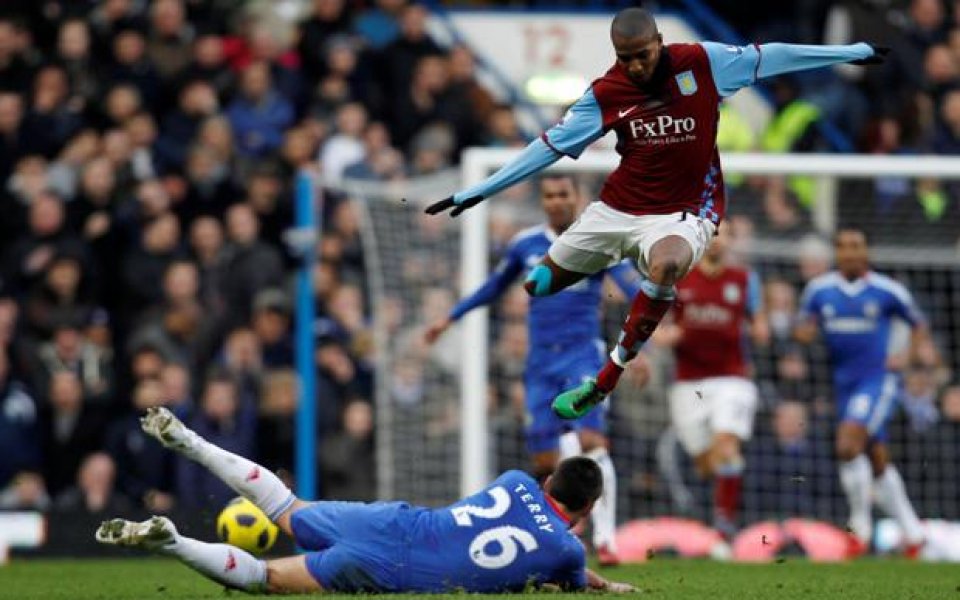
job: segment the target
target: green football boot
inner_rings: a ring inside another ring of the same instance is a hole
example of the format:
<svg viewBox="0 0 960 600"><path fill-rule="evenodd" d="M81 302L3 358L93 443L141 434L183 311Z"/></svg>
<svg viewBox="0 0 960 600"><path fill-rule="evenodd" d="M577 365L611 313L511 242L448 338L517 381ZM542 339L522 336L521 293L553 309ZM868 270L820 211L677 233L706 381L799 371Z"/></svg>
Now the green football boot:
<svg viewBox="0 0 960 600"><path fill-rule="evenodd" d="M593 408L604 400L606 394L597 388L596 380L591 378L586 380L577 387L559 394L552 403L552 410L558 416L564 419L577 419L589 413Z"/></svg>

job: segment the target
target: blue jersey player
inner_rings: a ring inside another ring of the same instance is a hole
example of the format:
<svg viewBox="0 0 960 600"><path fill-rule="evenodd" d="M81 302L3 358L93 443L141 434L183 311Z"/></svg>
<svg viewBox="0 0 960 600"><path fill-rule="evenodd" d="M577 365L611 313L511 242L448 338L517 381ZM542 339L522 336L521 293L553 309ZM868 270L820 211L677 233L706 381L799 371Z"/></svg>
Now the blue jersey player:
<svg viewBox="0 0 960 600"><path fill-rule="evenodd" d="M541 485L521 471L506 472L479 493L446 507L433 509L401 503L302 502L269 470L211 444L185 426L166 408L151 408L142 420L143 429L164 445L205 466L237 492L258 506L307 553L298 556L262 561L240 549L224 544L209 544L180 535L169 518L155 517L141 523L117 519L104 522L96 532L96 540L106 544L139 546L175 557L200 573L228 587L254 592L292 593L329 592L402 592L425 593L461 590L469 592L508 592L549 585L570 591L591 588L623 592L633 591L632 586L609 582L586 569L583 545L568 529L589 513L602 492L603 481L598 465L586 457L567 458Z"/></svg>
<svg viewBox="0 0 960 600"><path fill-rule="evenodd" d="M837 232L835 239L836 269L809 281L801 300L800 320L795 331L796 339L806 343L812 341L819 328L829 353L839 424L836 436L836 450L840 465L840 480L850 506L851 555L866 553L872 534L871 500L875 499L882 509L896 519L905 532L907 555L919 552L923 537L920 524L907 496L902 478L888 458L886 425L898 400L901 382L888 353L892 326L900 319L912 328L911 354L919 357L918 348L932 347L926 321L904 286L890 278L870 270L867 240L864 231L845 226Z"/></svg>
<svg viewBox="0 0 960 600"><path fill-rule="evenodd" d="M553 398L566 389L591 377L603 364L605 348L600 336L600 305L604 274L609 274L630 299L639 291L640 273L625 261L591 276L555 295L531 298L528 317L529 345L524 378L527 421L525 433L528 450L531 454L535 476L541 478L553 472L561 456L583 452L597 461L604 474L604 494L593 513L593 542L602 566L618 563L614 542L615 522L616 475L608 453L603 411L592 412L575 421L562 420L550 409ZM449 327L469 311L492 302L505 292L517 278L528 273L546 254L552 242L575 221L581 203L576 183L570 175L551 175L541 177L539 184L540 201L548 222L520 232L510 243L499 265L483 285L456 305L446 319L434 324L427 330L426 339L431 343ZM577 432L572 440L564 432Z"/></svg>

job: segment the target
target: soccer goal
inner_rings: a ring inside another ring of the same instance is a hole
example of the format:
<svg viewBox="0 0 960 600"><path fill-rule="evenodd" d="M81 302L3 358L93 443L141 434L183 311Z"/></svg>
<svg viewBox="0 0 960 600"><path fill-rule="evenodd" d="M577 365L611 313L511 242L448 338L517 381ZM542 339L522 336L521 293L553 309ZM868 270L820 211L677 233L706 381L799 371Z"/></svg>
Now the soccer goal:
<svg viewBox="0 0 960 600"><path fill-rule="evenodd" d="M734 235L732 260L760 274L773 335L768 346L752 350L761 401L747 455L743 513L746 520L799 515L842 521L846 512L832 456L832 403L826 359L822 347L798 347L789 340L789 329L803 282L830 266L830 236L838 224L857 224L870 235L874 267L905 283L929 317L944 364L936 369L906 371L906 399L891 426L891 449L921 516L960 518L960 479L951 459L960 440L960 388L950 387L960 362L960 271L957 267L960 227L960 159L933 157L733 154L723 157L730 206L726 224ZM424 204L480 180L517 154L513 149L472 149L464 153L460 177L350 188L363 207L369 286L373 300L378 344L377 411L378 479L383 497L403 497L434 504L481 487L495 471L527 465L523 439L523 373L527 339L524 319L528 300L519 283L487 310L474 310L431 347L422 340L425 326L443 317L462 294L481 285L513 233L542 221L534 182L521 184L473 208L458 219L422 214ZM621 518L678 513L705 519L709 505L708 488L699 483L670 428L666 397L672 371L670 352L650 348L651 380L640 386L641 373L628 372L611 404L612 454L619 473ZM563 159L552 169L575 174L587 200L594 198L605 175L617 165L618 156L609 152L588 152L577 161ZM611 286L604 307L604 341L615 340L629 301ZM895 335L893 352L903 348L905 335Z"/></svg>

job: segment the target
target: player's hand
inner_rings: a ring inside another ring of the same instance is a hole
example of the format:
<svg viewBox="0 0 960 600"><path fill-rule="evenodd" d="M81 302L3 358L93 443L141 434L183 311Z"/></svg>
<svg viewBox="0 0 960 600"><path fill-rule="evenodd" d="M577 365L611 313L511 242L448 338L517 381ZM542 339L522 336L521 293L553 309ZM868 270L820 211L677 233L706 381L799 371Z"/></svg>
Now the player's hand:
<svg viewBox="0 0 960 600"><path fill-rule="evenodd" d="M449 328L452 323L451 319L447 318L436 322L432 325L428 327L424 335L425 342L430 345L434 344L439 337Z"/></svg>
<svg viewBox="0 0 960 600"><path fill-rule="evenodd" d="M478 195L466 199L462 202L458 203L454 202L453 195L428 206L425 210L426 213L432 215L438 214L448 209L453 208L453 210L450 214L451 217L456 217L464 211L474 206L483 200L483 196Z"/></svg>
<svg viewBox="0 0 960 600"><path fill-rule="evenodd" d="M850 61L850 64L864 66L881 64L885 62L886 56L890 53L891 49L885 46L878 46L873 44L869 44L873 50L873 55L867 58Z"/></svg>
<svg viewBox="0 0 960 600"><path fill-rule="evenodd" d="M611 581L607 581L602 591L613 593L634 593L638 591L636 587L627 583Z"/></svg>

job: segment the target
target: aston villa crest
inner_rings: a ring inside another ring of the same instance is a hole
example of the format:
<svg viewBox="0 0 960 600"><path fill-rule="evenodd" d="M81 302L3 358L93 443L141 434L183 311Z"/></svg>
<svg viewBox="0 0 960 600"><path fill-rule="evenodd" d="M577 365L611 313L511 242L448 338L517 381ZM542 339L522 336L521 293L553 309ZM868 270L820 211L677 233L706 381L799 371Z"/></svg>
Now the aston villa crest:
<svg viewBox="0 0 960 600"><path fill-rule="evenodd" d="M690 96L697 92L698 87L692 70L687 70L675 76L680 92L685 96Z"/></svg>

